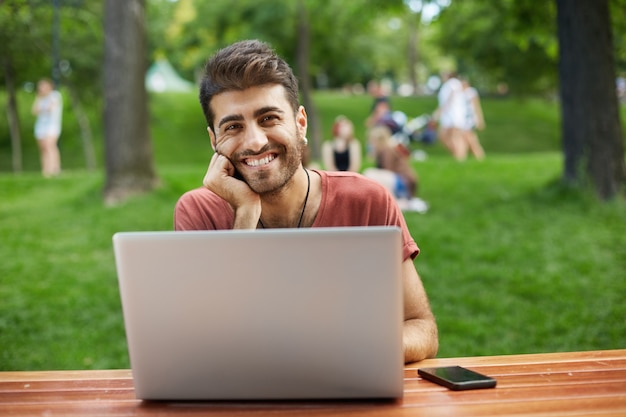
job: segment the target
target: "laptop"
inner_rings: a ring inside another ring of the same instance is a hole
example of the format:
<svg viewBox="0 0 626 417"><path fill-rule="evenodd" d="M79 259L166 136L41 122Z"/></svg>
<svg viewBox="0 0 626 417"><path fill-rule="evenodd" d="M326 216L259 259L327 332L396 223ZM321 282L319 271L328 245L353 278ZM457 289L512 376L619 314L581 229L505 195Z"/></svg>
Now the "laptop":
<svg viewBox="0 0 626 417"><path fill-rule="evenodd" d="M395 227L325 228L168 232L121 232L114 235L113 241L130 361L137 398L148 400L271 400L400 398L403 393L402 302L401 257L401 231Z"/></svg>

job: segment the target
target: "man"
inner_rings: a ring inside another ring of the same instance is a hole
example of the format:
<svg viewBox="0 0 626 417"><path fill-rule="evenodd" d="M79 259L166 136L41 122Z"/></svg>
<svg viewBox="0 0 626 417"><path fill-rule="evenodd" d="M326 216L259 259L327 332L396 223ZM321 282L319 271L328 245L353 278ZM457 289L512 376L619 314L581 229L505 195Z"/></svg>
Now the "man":
<svg viewBox="0 0 626 417"><path fill-rule="evenodd" d="M208 131L214 152L204 179L204 187L189 192L182 196L175 209L175 230L198 230L391 225L402 227L403 232L404 344L405 362L411 362L434 356L438 347L437 328L423 286L412 261L419 251L407 228L402 214L393 198L382 186L355 173L307 170L300 161L306 145L307 116L304 108L298 104L298 85L290 67L265 44L258 41L241 41L217 52L208 63L200 88L200 102L208 124Z"/></svg>

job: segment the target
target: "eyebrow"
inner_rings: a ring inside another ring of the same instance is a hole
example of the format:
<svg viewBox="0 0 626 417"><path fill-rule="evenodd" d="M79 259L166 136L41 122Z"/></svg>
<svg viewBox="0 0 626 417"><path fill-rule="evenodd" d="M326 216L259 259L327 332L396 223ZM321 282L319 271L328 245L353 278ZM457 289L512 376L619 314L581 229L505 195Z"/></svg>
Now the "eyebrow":
<svg viewBox="0 0 626 417"><path fill-rule="evenodd" d="M226 123L233 121L243 120L243 116L240 114L237 114L233 115L229 115L224 117L220 120L218 124L218 128L219 128Z"/></svg>
<svg viewBox="0 0 626 417"><path fill-rule="evenodd" d="M255 118L260 116L263 114L270 112L276 112L282 114L286 113L278 107L272 106L265 106L254 111L253 115ZM243 120L243 115L239 114L235 114L231 115L228 115L219 120L218 127L219 128L226 123L233 121L239 121Z"/></svg>

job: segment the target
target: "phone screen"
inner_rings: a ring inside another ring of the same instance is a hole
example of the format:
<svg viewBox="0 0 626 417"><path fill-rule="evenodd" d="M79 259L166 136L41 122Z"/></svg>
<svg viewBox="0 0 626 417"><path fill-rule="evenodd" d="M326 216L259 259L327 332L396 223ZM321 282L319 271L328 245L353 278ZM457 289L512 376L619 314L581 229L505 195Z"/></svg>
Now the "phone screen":
<svg viewBox="0 0 626 417"><path fill-rule="evenodd" d="M491 388L496 386L496 380L490 377L468 369L458 366L450 366L448 367L424 368L418 369L418 374L423 378L441 385L453 390L461 390L485 388Z"/></svg>

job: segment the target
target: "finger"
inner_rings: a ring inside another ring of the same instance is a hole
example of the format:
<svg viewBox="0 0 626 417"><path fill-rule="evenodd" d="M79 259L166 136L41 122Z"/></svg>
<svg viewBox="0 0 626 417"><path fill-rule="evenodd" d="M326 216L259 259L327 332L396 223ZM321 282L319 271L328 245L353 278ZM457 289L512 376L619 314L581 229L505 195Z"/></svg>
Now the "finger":
<svg viewBox="0 0 626 417"><path fill-rule="evenodd" d="M212 157L203 181L204 186L210 188L211 184L215 185L216 183L221 182L228 178L234 176L235 169L233 165L229 159L223 155L215 153Z"/></svg>
<svg viewBox="0 0 626 417"><path fill-rule="evenodd" d="M216 174L215 173L221 171L219 159L220 155L218 153L214 153L210 161L205 174L203 181L203 185L207 188L212 181L212 177Z"/></svg>

